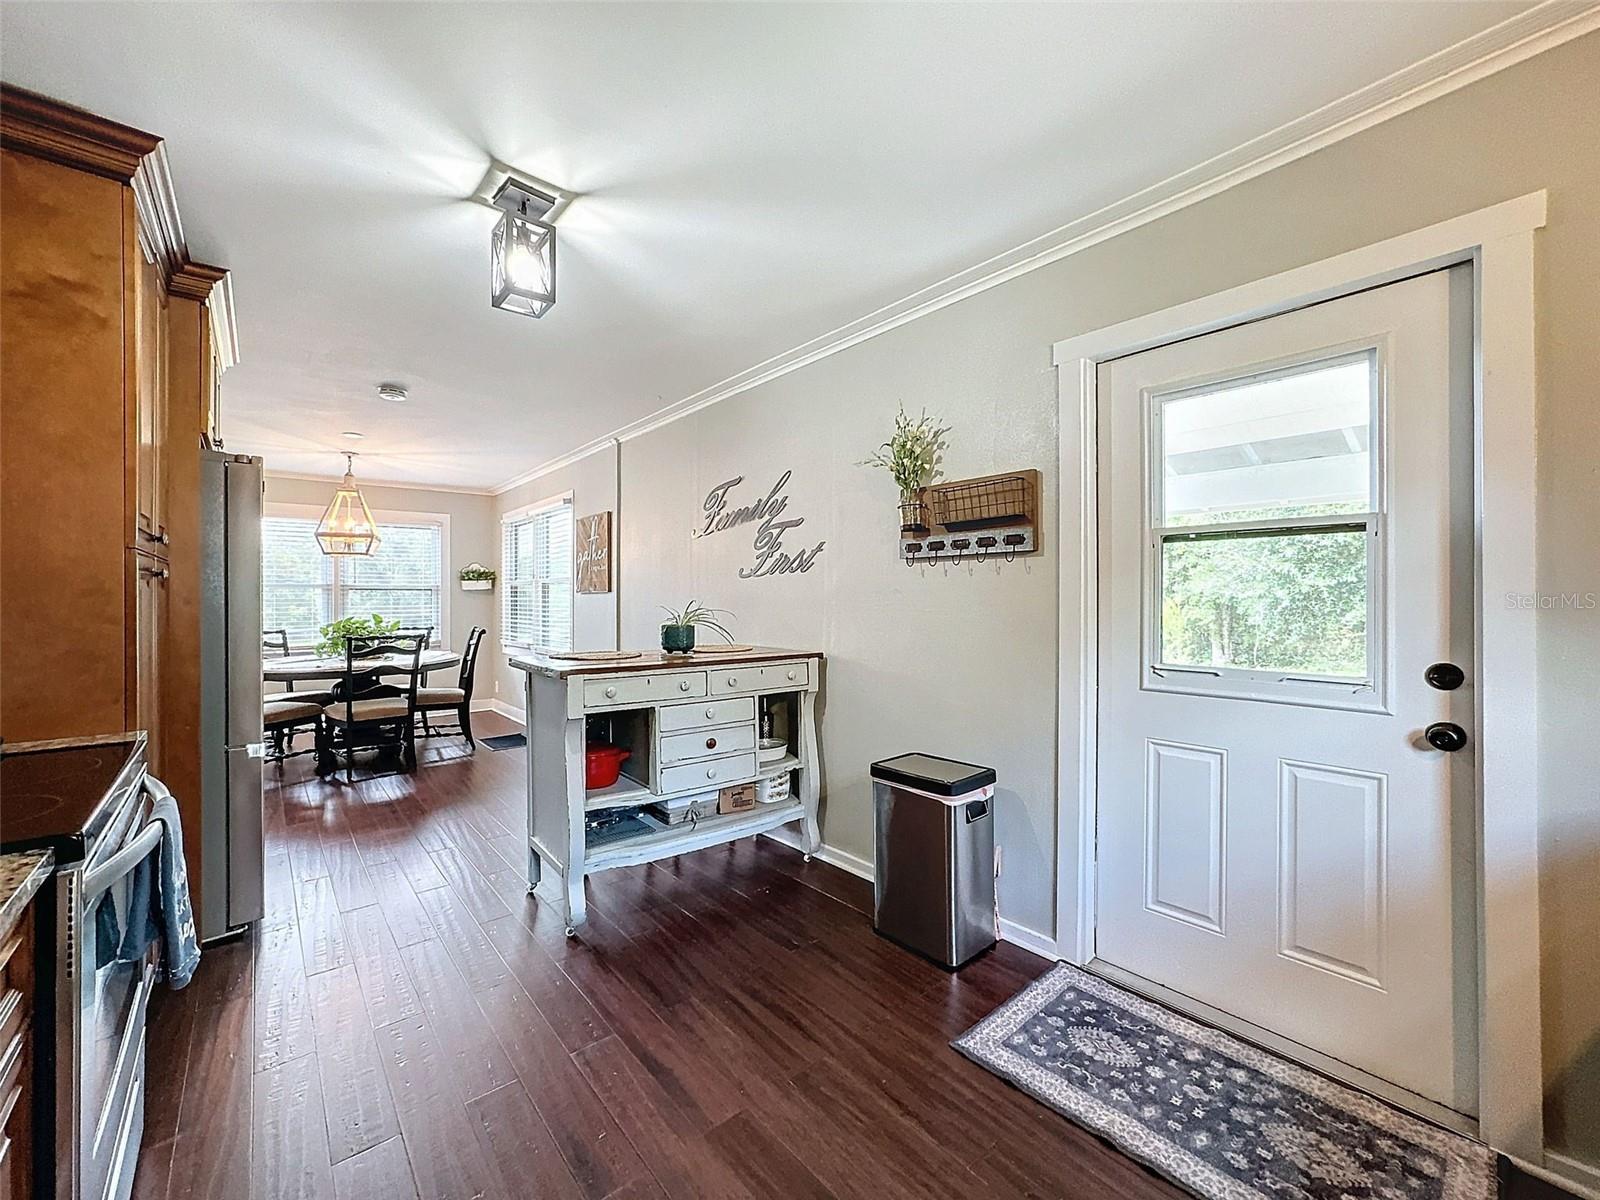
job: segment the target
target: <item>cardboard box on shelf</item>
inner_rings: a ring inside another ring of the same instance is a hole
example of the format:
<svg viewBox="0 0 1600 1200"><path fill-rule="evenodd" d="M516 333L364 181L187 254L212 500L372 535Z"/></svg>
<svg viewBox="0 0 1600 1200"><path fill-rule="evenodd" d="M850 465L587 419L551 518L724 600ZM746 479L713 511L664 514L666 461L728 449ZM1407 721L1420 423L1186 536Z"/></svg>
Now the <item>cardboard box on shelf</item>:
<svg viewBox="0 0 1600 1200"><path fill-rule="evenodd" d="M725 787L720 790L717 810L719 814L729 814L751 811L756 805L756 784L752 782Z"/></svg>

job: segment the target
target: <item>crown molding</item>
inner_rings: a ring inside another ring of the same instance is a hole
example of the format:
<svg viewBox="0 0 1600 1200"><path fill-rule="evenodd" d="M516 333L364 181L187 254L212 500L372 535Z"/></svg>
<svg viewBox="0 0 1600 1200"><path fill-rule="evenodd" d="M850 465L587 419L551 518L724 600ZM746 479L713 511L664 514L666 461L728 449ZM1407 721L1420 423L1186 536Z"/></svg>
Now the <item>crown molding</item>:
<svg viewBox="0 0 1600 1200"><path fill-rule="evenodd" d="M370 478L363 476L357 481L361 488L387 488L426 492L435 492L481 496L490 496L498 494L491 489L445 484L427 484ZM342 480L342 475L332 476L310 473L266 469L263 473L266 478L314 482L338 485Z"/></svg>
<svg viewBox="0 0 1600 1200"><path fill-rule="evenodd" d="M495 487L496 495L568 465L615 443L630 440L919 318L1198 203L1581 36L1600 30L1600 4L1593 0L1548 0L1318 109L1076 220L944 279L653 412Z"/></svg>
<svg viewBox="0 0 1600 1200"><path fill-rule="evenodd" d="M548 461L534 470L517 475L493 488L491 494L498 496L555 471L571 465L601 451L620 448L620 438L613 436L608 436L580 447L570 453Z"/></svg>
<svg viewBox="0 0 1600 1200"><path fill-rule="evenodd" d="M224 270L211 287L207 311L211 329L213 349L217 359L219 374L227 371L239 361L239 343L231 274ZM205 268L209 270L221 270L217 268Z"/></svg>
<svg viewBox="0 0 1600 1200"><path fill-rule="evenodd" d="M9 84L0 83L0 145L86 172L125 183L130 182L145 157L158 149L160 138Z"/></svg>

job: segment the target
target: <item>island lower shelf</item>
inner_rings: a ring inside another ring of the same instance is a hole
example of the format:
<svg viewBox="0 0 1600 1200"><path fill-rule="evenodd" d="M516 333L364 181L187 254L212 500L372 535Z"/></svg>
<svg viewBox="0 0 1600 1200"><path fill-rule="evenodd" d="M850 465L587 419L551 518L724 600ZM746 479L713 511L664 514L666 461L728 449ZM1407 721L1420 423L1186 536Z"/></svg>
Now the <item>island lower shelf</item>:
<svg viewBox="0 0 1600 1200"><path fill-rule="evenodd" d="M618 867L639 865L765 832L804 817L807 813L804 804L798 799L760 806L748 812L714 816L637 835L586 851L583 868L588 872Z"/></svg>

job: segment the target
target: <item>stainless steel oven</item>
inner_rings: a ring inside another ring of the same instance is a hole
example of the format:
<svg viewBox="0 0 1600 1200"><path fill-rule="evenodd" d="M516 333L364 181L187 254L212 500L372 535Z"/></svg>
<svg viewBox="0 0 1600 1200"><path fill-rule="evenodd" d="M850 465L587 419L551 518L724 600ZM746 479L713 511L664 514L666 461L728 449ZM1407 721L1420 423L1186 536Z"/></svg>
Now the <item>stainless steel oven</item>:
<svg viewBox="0 0 1600 1200"><path fill-rule="evenodd" d="M134 771L125 772L107 798L104 827L87 844L83 860L64 869L58 885L59 928L65 931L57 966L57 1200L126 1200L130 1196L143 1128L146 1018L160 951L159 939L138 961L123 962L103 941L127 930L135 869L161 846L162 823L150 820L151 799L166 789L145 773L141 756Z"/></svg>

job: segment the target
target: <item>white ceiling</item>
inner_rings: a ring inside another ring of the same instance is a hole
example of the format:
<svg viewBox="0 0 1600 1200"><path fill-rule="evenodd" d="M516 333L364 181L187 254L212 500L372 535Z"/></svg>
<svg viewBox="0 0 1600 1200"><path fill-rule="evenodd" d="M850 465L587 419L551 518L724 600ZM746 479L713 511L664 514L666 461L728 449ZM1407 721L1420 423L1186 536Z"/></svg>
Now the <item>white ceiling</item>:
<svg viewBox="0 0 1600 1200"><path fill-rule="evenodd" d="M192 254L232 269L243 359L223 383L228 448L263 454L276 470L338 474L340 448L356 446L364 478L487 488L957 271L1240 144L1523 10L1522 3L1217 4L6 4L0 5L0 71L4 78L164 136ZM492 156L582 194L559 224L558 305L539 321L489 307L487 245L494 212L467 201ZM379 380L406 382L412 401L396 406L375 399Z"/></svg>

